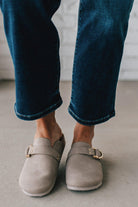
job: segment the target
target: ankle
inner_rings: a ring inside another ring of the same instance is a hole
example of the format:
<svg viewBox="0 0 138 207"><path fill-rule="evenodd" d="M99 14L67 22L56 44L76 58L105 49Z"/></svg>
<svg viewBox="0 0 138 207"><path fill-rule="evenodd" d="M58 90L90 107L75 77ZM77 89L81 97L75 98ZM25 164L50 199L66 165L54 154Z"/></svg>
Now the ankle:
<svg viewBox="0 0 138 207"><path fill-rule="evenodd" d="M59 135L57 134L61 135L62 133L62 131L58 124L56 123L53 124L52 122L51 124L47 124L49 125L44 124L40 126L40 125L36 127L36 134L43 136L47 136L47 137L52 139L52 138L55 134Z"/></svg>
<svg viewBox="0 0 138 207"><path fill-rule="evenodd" d="M94 127L95 127L94 125L88 126L77 123L75 126L74 131L74 135L72 143L78 142L80 141L89 143L91 146L92 148L92 140L94 136Z"/></svg>
<svg viewBox="0 0 138 207"><path fill-rule="evenodd" d="M48 138L53 142L60 138L62 135L63 134L62 131L60 127L56 121L55 117L50 117L50 116L54 116L54 114L50 114L49 117L48 118L48 114L46 117L42 117L42 118L36 120L36 130L34 138L40 138L38 137Z"/></svg>

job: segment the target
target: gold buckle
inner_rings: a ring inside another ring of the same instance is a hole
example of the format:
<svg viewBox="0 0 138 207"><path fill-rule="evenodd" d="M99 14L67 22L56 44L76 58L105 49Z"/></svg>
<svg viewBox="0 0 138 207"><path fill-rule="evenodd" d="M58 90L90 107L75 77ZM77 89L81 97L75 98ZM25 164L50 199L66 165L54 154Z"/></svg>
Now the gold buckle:
<svg viewBox="0 0 138 207"><path fill-rule="evenodd" d="M89 148L89 155L90 154L92 154L92 152L90 150L93 149L94 151L94 155L92 155L93 157L94 158L99 159L99 160L103 158L103 154L99 149L98 149L101 153L102 155L100 156L96 155L96 148Z"/></svg>
<svg viewBox="0 0 138 207"><path fill-rule="evenodd" d="M33 151L33 145L31 145L33 144L29 145L27 149L26 156L27 158L31 157L31 153L30 155L29 152L30 148L32 153Z"/></svg>

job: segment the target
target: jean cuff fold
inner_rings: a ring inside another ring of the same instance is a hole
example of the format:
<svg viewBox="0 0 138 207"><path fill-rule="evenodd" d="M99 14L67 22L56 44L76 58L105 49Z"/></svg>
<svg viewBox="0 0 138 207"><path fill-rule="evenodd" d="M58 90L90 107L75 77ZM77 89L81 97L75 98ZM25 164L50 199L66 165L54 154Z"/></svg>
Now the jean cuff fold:
<svg viewBox="0 0 138 207"><path fill-rule="evenodd" d="M68 107L68 111L71 116L78 122L81 124L86 125L88 126L102 123L106 121L115 116L115 110L112 111L107 114L107 115L94 120L87 120L81 119L78 115L77 116L75 112L73 112L73 111L70 107L69 105Z"/></svg>
<svg viewBox="0 0 138 207"><path fill-rule="evenodd" d="M14 105L14 110L17 117L20 119L28 121L35 120L45 116L58 108L62 105L63 101L61 98L56 103L48 107L44 110L33 114L29 114L25 115L27 114L22 114L18 112L17 113L16 105L16 101Z"/></svg>

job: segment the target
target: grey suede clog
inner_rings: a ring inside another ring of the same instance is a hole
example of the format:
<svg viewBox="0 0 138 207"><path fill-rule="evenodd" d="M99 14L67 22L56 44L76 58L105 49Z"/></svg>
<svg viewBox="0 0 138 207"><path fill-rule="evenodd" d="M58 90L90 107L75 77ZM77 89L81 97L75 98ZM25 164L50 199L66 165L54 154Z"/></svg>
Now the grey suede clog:
<svg viewBox="0 0 138 207"><path fill-rule="evenodd" d="M65 145L65 141L64 134L62 134L61 138L54 143L53 147L52 147L49 139L47 138L39 137L41 138L35 138L33 142L33 145L29 145L26 149L25 151L26 159L19 177L19 185L24 193L30 196L43 196L49 193L53 188L55 184L57 176L58 170L59 165L61 158Z"/></svg>
<svg viewBox="0 0 138 207"><path fill-rule="evenodd" d="M88 143L84 142L77 142L72 144L71 148L68 153L66 161L66 175L65 173L67 187L69 190L82 191L92 190L97 188L102 185L103 175L102 164L100 160L103 156L102 152L98 149L92 148Z"/></svg>

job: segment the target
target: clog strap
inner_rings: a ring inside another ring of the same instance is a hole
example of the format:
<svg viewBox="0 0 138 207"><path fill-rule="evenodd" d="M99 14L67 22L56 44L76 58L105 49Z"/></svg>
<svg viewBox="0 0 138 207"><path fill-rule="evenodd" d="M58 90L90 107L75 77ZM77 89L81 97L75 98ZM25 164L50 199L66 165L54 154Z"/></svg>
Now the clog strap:
<svg viewBox="0 0 138 207"><path fill-rule="evenodd" d="M32 156L33 155L39 154L52 156L54 158L58 161L59 161L61 157L59 153L53 148L49 146L36 145L32 145L32 144L28 146L25 151L25 156L28 158Z"/></svg>
<svg viewBox="0 0 138 207"><path fill-rule="evenodd" d="M103 158L103 154L100 150L95 148L89 147L83 146L85 147L82 146L80 147L72 147L69 152L68 155L69 158L71 155L78 154L82 154L91 155L93 158L98 159L102 159Z"/></svg>

